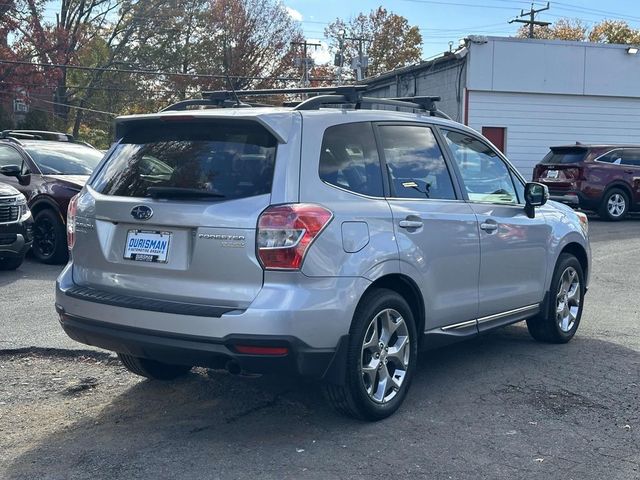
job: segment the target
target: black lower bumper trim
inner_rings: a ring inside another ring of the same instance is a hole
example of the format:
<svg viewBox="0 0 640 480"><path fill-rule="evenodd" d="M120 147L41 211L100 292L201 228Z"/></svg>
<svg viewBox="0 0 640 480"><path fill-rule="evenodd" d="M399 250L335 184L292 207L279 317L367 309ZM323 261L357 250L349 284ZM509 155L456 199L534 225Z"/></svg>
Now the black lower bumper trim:
<svg viewBox="0 0 640 480"><path fill-rule="evenodd" d="M67 335L73 339L82 343L118 352L171 364L220 368L230 360L236 360L244 371L258 373L279 373L326 379L334 383L340 383L344 377L342 359L345 355L348 336L343 337L336 349L315 349L294 337L250 335L230 335L223 338L215 338L165 333L130 327L124 327L70 315L59 308L60 322ZM262 346L287 346L288 354L279 356L261 355L247 355L236 352L233 347L240 344Z"/></svg>
<svg viewBox="0 0 640 480"><path fill-rule="evenodd" d="M212 317L219 317L224 314L239 309L236 307L207 305L179 302L118 294L116 294L92 288L75 285L64 291L65 295L82 300L114 306L126 308L160 312L173 314Z"/></svg>

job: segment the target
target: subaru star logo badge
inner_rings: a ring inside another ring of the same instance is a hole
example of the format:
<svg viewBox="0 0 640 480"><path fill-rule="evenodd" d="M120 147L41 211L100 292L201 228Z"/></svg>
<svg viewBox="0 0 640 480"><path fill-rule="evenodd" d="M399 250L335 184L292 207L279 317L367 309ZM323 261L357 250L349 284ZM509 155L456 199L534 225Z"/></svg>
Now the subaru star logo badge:
<svg viewBox="0 0 640 480"><path fill-rule="evenodd" d="M131 213L132 217L138 220L147 220L153 216L153 211L150 207L143 205L138 205L132 209Z"/></svg>

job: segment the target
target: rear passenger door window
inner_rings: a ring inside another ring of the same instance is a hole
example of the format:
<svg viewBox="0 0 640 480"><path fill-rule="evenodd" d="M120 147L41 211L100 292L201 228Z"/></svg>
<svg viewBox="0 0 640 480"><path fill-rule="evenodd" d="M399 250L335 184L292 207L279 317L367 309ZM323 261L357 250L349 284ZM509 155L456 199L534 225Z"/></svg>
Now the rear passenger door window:
<svg viewBox="0 0 640 480"><path fill-rule="evenodd" d="M622 157L622 164L631 166L640 167L640 148L627 148L629 149L624 149Z"/></svg>
<svg viewBox="0 0 640 480"><path fill-rule="evenodd" d="M463 132L447 130L442 130L459 170L463 182L470 201L475 202L505 204L518 204L518 199L509 168L493 149L483 142Z"/></svg>
<svg viewBox="0 0 640 480"><path fill-rule="evenodd" d="M327 183L355 193L376 197L383 197L383 185L380 162L372 126L368 121L359 123L343 124L327 128L324 135L321 150L319 166L320 179Z"/></svg>
<svg viewBox="0 0 640 480"><path fill-rule="evenodd" d="M397 198L430 199L451 200L456 198L452 180L442 153L432 129L426 126L392 125L379 125L378 130L390 181L390 197Z"/></svg>

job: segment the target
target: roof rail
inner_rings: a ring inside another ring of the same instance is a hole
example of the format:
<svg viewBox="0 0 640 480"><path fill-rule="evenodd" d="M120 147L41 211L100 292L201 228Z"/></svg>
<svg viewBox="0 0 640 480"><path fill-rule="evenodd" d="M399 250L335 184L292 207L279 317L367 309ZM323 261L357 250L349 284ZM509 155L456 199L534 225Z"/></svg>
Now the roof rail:
<svg viewBox="0 0 640 480"><path fill-rule="evenodd" d="M447 115L436 108L436 102L440 101L440 97L434 96L401 97L393 98L378 98L362 96L370 88L366 85L348 85L344 86L270 89L244 90L230 90L208 91L202 92L202 99L191 99L178 102L167 107L160 111L180 111L185 110L190 106L212 106L225 108L233 108L257 106L266 106L262 104L241 102L238 98L264 96L305 94L314 95L303 101L285 101L284 105L293 106L295 110L315 110L324 106L353 104L357 110L364 104L371 105L381 105L425 111L429 112L431 116L436 116L451 119Z"/></svg>
<svg viewBox="0 0 640 480"><path fill-rule="evenodd" d="M35 130L17 129L10 129L0 132L0 138L8 139L9 138L31 140L45 140L65 142L74 142L75 140L73 136L69 134L59 132Z"/></svg>

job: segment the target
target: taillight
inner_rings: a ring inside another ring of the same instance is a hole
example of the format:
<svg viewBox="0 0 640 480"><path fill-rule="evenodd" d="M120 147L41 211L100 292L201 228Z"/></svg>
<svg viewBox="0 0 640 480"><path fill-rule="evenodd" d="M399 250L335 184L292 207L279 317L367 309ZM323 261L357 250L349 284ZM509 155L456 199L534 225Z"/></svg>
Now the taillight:
<svg viewBox="0 0 640 480"><path fill-rule="evenodd" d="M67 242L69 250L73 248L75 241L76 219L77 209L78 195L73 196L68 204L67 219Z"/></svg>
<svg viewBox="0 0 640 480"><path fill-rule="evenodd" d="M331 211L315 204L288 204L268 207L261 215L258 222L257 243L258 258L265 269L278 269L295 270L301 267L307 250L313 241L330 221L332 217Z"/></svg>
<svg viewBox="0 0 640 480"><path fill-rule="evenodd" d="M580 168L568 168L564 170L565 177L568 179L575 180L580 180L582 176L582 169Z"/></svg>
<svg viewBox="0 0 640 480"><path fill-rule="evenodd" d="M535 166L533 172L533 181L538 181L541 175L541 171L543 170L543 167L539 164Z"/></svg>

